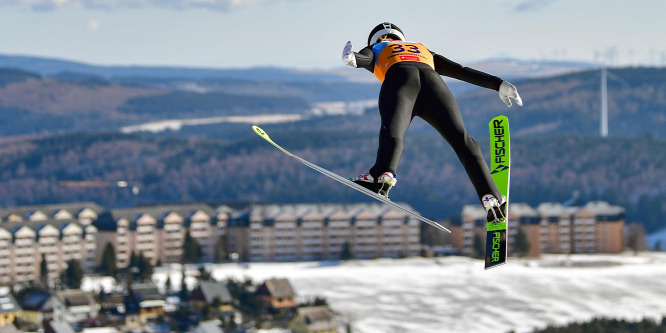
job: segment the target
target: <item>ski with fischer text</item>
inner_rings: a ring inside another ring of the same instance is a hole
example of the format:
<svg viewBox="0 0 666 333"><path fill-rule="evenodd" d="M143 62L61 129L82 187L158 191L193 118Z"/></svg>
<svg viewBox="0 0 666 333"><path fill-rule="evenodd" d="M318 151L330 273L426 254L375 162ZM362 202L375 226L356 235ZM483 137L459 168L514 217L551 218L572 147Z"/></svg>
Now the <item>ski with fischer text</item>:
<svg viewBox="0 0 666 333"><path fill-rule="evenodd" d="M510 169L510 147L509 122L507 116L497 116L491 120L489 124L490 144L490 156L491 161L490 165L491 175L498 189L506 199L506 217L487 223L486 238L485 270L504 264L507 256L507 241L509 201Z"/></svg>

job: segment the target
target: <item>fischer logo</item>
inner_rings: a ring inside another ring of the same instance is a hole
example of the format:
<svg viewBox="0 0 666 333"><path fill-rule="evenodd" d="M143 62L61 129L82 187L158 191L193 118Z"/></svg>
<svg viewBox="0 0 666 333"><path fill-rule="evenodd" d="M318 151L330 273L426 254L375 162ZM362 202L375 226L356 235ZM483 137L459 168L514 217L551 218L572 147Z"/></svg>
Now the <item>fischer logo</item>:
<svg viewBox="0 0 666 333"><path fill-rule="evenodd" d="M493 174L509 169L509 167L504 165L500 164L490 173Z"/></svg>
<svg viewBox="0 0 666 333"><path fill-rule="evenodd" d="M498 262L500 259L501 239L501 233L499 232L495 232L493 233L492 246L493 251L492 254L492 262Z"/></svg>
<svg viewBox="0 0 666 333"><path fill-rule="evenodd" d="M493 132L495 137L494 144L494 161L497 165L495 169L490 173L492 174L510 169L508 165L504 165L508 162L505 158L506 156L506 143L504 140L504 135L505 131L503 125L502 127L503 120L493 120Z"/></svg>

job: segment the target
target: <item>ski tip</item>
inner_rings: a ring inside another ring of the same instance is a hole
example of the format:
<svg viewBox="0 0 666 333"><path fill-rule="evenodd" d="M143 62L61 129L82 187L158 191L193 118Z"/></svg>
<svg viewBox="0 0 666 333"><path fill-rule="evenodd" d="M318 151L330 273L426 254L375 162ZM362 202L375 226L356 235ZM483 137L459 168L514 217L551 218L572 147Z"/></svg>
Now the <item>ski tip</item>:
<svg viewBox="0 0 666 333"><path fill-rule="evenodd" d="M253 129L255 133L264 138L268 138L268 136L266 132L258 126L256 125L252 125L252 129Z"/></svg>
<svg viewBox="0 0 666 333"><path fill-rule="evenodd" d="M433 227L443 232L449 233L453 233L449 229L434 221L428 220L424 218L421 220L427 223Z"/></svg>
<svg viewBox="0 0 666 333"><path fill-rule="evenodd" d="M427 223L439 230L448 233L453 233L449 229L438 223L433 221L429 221L431 222Z"/></svg>

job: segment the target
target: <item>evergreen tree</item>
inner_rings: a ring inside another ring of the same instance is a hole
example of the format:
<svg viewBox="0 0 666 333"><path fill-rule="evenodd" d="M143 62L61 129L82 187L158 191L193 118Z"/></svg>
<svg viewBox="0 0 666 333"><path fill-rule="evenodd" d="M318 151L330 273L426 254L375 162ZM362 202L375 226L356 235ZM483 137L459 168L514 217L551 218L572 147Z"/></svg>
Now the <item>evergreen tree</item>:
<svg viewBox="0 0 666 333"><path fill-rule="evenodd" d="M138 270L138 278L142 281L148 281L152 278L153 270L153 266L150 261L150 259L144 256L142 252L140 252L136 260L136 266L135 266Z"/></svg>
<svg viewBox="0 0 666 333"><path fill-rule="evenodd" d="M515 243L512 250L513 254L514 254L520 257L524 256L528 254L530 250L530 245L527 234L520 227L517 228L517 232L516 236Z"/></svg>
<svg viewBox="0 0 666 333"><path fill-rule="evenodd" d="M237 300L239 309L249 318L258 318L262 313L264 306L261 297L256 292L256 287L250 278L246 278L242 283L231 278L227 278L227 287L234 300Z"/></svg>
<svg viewBox="0 0 666 333"><path fill-rule="evenodd" d="M199 274L198 279L200 281L214 281L210 272L205 269L205 267L201 267L197 270L199 270Z"/></svg>
<svg viewBox="0 0 666 333"><path fill-rule="evenodd" d="M133 252L132 251L130 258L129 266L127 267L136 267L137 265L137 257L135 253Z"/></svg>
<svg viewBox="0 0 666 333"><path fill-rule="evenodd" d="M343 245L343 247L340 255L340 259L343 260L350 260L354 259L354 255L351 249L351 245L347 240Z"/></svg>
<svg viewBox="0 0 666 333"><path fill-rule="evenodd" d="M201 247L197 241L193 238L188 230L186 233L183 244L183 263L197 263L200 259L202 255L202 251Z"/></svg>
<svg viewBox="0 0 666 333"><path fill-rule="evenodd" d="M171 276L167 276L167 278L165 282L165 291L167 294L171 291L172 287L172 285L170 277Z"/></svg>
<svg viewBox="0 0 666 333"><path fill-rule="evenodd" d="M69 288L76 289L80 288L84 273L79 260L73 259L67 261L67 268L61 272L60 277L63 284Z"/></svg>
<svg viewBox="0 0 666 333"><path fill-rule="evenodd" d="M179 293L179 297L182 304L183 303L187 302L188 298L188 291L186 283L185 267L183 264L181 267L181 284Z"/></svg>
<svg viewBox="0 0 666 333"><path fill-rule="evenodd" d="M237 331L238 327L238 325L236 322L235 314L233 312L229 314L225 314L222 319L225 331L233 332Z"/></svg>
<svg viewBox="0 0 666 333"><path fill-rule="evenodd" d="M485 245L486 245L481 235L477 233L474 235L473 242L473 252L472 256L475 258L484 258L485 254Z"/></svg>
<svg viewBox="0 0 666 333"><path fill-rule="evenodd" d="M202 316L207 320L218 319L220 316L220 307L222 304L222 302L219 296L216 296L215 298L202 309Z"/></svg>
<svg viewBox="0 0 666 333"><path fill-rule="evenodd" d="M328 304L326 298L317 296L315 298L299 304L298 306L300 307L317 306L327 306Z"/></svg>
<svg viewBox="0 0 666 333"><path fill-rule="evenodd" d="M149 258L144 256L142 252L137 255L133 252L130 258L130 263L128 267L128 273L131 277L132 280L141 281L149 281L152 277L154 267L151 262Z"/></svg>
<svg viewBox="0 0 666 333"><path fill-rule="evenodd" d="M227 248L228 248L226 237L220 236L217 240L215 248L215 261L218 262L223 261L227 261L229 258L228 252Z"/></svg>
<svg viewBox="0 0 666 333"><path fill-rule="evenodd" d="M100 266L97 271L105 275L115 277L118 272L116 255L115 248L111 243L107 242L104 248Z"/></svg>
<svg viewBox="0 0 666 333"><path fill-rule="evenodd" d="M313 304L313 306L323 306L328 305L326 298L317 296L318 297L315 297Z"/></svg>
<svg viewBox="0 0 666 333"><path fill-rule="evenodd" d="M634 251L634 254L637 255L639 251L645 250L647 248L646 244L645 235L646 233L642 224L637 222L634 222L629 225L627 229L627 235L626 246Z"/></svg>
<svg viewBox="0 0 666 333"><path fill-rule="evenodd" d="M43 253L41 257L40 270L40 280L42 284L44 287L48 287L48 264L46 258L44 254Z"/></svg>

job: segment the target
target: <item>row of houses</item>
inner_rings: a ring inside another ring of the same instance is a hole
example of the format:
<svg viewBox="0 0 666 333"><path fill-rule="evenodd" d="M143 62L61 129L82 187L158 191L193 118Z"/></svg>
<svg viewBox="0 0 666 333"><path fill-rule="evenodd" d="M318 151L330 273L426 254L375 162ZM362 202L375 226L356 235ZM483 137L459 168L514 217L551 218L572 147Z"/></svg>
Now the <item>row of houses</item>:
<svg viewBox="0 0 666 333"><path fill-rule="evenodd" d="M18 292L16 298L9 288L0 288L0 327L11 325L22 330L32 330L41 329L45 331L61 332L88 331L99 331L101 327L115 328L110 331L154 331L158 327L150 324L164 324L175 319L166 320L166 317L177 311L179 307L186 306L198 315L192 322L198 322L205 318L202 314L213 307L219 317L214 319L226 319L227 325L232 319L237 326L242 324L243 312L238 308L239 302L234 299L226 283L212 280L198 282L197 286L189 293L185 304L181 298L160 293L157 287L151 284L141 284L119 289L107 294L94 295L82 290L68 290L52 291L44 289L27 288ZM328 306L297 306L296 293L289 280L282 278L274 278L265 281L255 288L255 292L265 310L282 311L288 320L298 315L307 326L309 332L332 333L337 331L337 324L334 316ZM202 330L208 332L222 332L218 322L216 330ZM173 323L182 326L194 323ZM61 327L69 327L69 330L60 330Z"/></svg>
<svg viewBox="0 0 666 333"><path fill-rule="evenodd" d="M9 287L0 288L0 301L4 306L0 306L0 327L8 325L14 325L20 328L24 328L30 325L39 326L43 325L44 320L60 322L65 322L74 323L83 322L90 318L97 317L99 310L99 306L91 294L80 290L63 290L55 292L33 289L26 289L19 293L20 297L14 297Z"/></svg>
<svg viewBox="0 0 666 333"><path fill-rule="evenodd" d="M339 259L344 249L350 250L356 258L400 257L420 255L422 247L420 222L402 211L380 203L346 204L298 204L292 205L254 204L233 208L225 205L214 207L204 204L160 205L108 210L94 203L8 208L0 211L0 286L41 279L41 261L46 261L48 278L53 279L66 267L68 260L78 259L86 273L94 272L100 263L105 245L112 244L116 252L117 267L128 267L132 254L140 253L154 265L160 263L180 263L183 258L183 246L187 232L201 246L203 262L225 261L232 257L242 261L290 261ZM535 208L523 203L511 203L509 213L510 241L514 241L519 229L526 233L530 244L530 255L536 256L542 253L561 253L618 252L623 251L624 209L604 202L591 202L581 207L567 207L554 203L544 203ZM485 237L485 211L478 205L464 206L459 219L444 223L453 231L447 242L459 253L473 255L474 237ZM424 233L440 233L425 226Z"/></svg>

